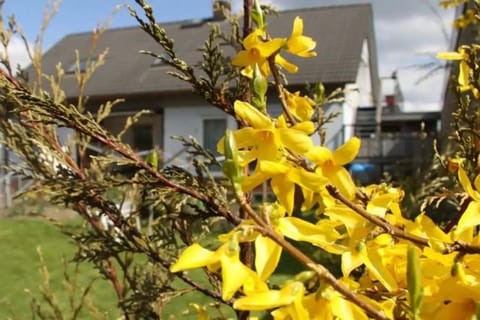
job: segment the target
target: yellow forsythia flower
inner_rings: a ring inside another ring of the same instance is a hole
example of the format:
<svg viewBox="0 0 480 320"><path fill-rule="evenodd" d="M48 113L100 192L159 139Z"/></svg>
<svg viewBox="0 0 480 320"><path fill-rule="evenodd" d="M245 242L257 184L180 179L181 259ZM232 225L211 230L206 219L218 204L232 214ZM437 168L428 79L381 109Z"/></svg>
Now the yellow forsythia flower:
<svg viewBox="0 0 480 320"><path fill-rule="evenodd" d="M257 29L248 35L242 42L244 50L240 51L233 59L231 63L235 66L244 67L248 67L243 74L251 77L254 67L256 63L265 77L268 77L270 73L270 69L268 63L268 58L281 49L286 43L286 39L280 38L276 38L269 41L263 41L259 39L263 34L263 30Z"/></svg>
<svg viewBox="0 0 480 320"><path fill-rule="evenodd" d="M350 199L354 198L356 191L356 187L349 173L343 166L344 165L350 162L355 158L359 151L361 143L360 139L356 137L352 137L349 141L339 147L332 153L328 148L320 146L316 146L310 149L306 156L309 160L318 165L318 169L322 175L329 179L330 182L338 188L343 195Z"/></svg>

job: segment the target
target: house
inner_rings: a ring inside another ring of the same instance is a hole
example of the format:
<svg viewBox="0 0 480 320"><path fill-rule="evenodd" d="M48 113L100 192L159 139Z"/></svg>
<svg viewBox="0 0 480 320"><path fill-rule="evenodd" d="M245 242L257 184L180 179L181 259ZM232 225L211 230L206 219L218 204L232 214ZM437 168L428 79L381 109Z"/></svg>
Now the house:
<svg viewBox="0 0 480 320"><path fill-rule="evenodd" d="M107 129L117 132L122 128L127 117L140 109L148 109L151 113L144 117L124 135L124 140L140 151L156 147L162 150L165 162L188 166L188 158L179 142L172 140L171 136L195 136L204 146L214 150L217 141L224 133L226 128L235 128L235 121L211 106L194 94L188 84L166 74L171 69L150 56L139 54L139 50L161 52L159 46L137 26L107 30L99 39L97 53L109 47L109 53L104 64L91 79L84 92L89 98L89 109L93 111L106 101L121 97L125 99L103 123ZM342 115L328 125L327 145L332 148L337 147L353 134L349 126L355 121L357 109L364 107L379 109L380 85L379 81L373 23L373 13L370 4L308 8L282 12L277 16L268 16L269 32L274 36L289 37L295 16L301 16L304 21L304 33L317 41L317 57L308 59L288 57L290 61L299 66L299 73L288 75L290 91L300 90L310 83L323 82L328 93L338 88L347 89L344 102L333 103L325 107L327 112L341 111ZM44 54L43 66L45 74L54 74L57 63L61 62L67 73L62 83L67 99L74 101L79 94L75 78L75 49L79 52L81 68L85 63L92 39L92 33L77 33L66 36ZM212 24L216 24L221 28L229 24L217 11L211 18L162 24L168 36L174 39L178 56L191 63L199 62L201 55L197 50L207 38ZM273 92L268 104L273 115L280 114L280 105ZM372 121L378 121L379 112ZM228 2L220 1L224 5L228 8Z"/></svg>
<svg viewBox="0 0 480 320"><path fill-rule="evenodd" d="M365 185L380 181L387 173L394 182L417 174L419 170L426 170L432 160L434 149L434 141L439 137L441 112L429 112L425 111L409 112L403 111L403 96L395 73L390 77L381 79L383 96L380 120L374 127L374 119L378 111L373 108L363 108L358 110L355 123L351 129L355 135L362 139L362 144L358 155L349 168L355 180Z"/></svg>

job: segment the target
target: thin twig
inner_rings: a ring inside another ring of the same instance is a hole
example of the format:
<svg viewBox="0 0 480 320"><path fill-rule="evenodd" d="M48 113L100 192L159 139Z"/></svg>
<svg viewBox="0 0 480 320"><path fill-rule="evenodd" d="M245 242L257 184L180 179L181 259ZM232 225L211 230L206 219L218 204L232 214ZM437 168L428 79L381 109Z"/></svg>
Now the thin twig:
<svg viewBox="0 0 480 320"><path fill-rule="evenodd" d="M289 109L288 104L285 97L284 88L282 84L281 78L277 67L275 64L275 58L276 54L275 54L268 58L268 60L269 66L273 76L276 90L284 112L286 116L288 122L292 125L296 123L296 121Z"/></svg>
<svg viewBox="0 0 480 320"><path fill-rule="evenodd" d="M373 224L374 224L381 228L387 233L395 237L410 241L421 247L430 247L429 239L414 235L398 227L379 217L373 215L362 207L354 203L342 195L336 187L332 185L327 185L326 188L330 195L341 202L348 207ZM453 252L470 253L468 254L480 253L480 247L457 241L452 243L443 243L444 248L443 253L446 254Z"/></svg>

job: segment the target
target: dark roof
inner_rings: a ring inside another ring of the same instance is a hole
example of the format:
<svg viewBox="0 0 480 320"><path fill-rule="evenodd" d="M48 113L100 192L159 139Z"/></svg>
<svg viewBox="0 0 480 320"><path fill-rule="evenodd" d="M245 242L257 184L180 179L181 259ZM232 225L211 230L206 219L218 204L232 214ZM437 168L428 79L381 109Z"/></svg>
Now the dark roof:
<svg viewBox="0 0 480 320"><path fill-rule="evenodd" d="M307 59L284 55L291 62L298 64L300 71L288 77L291 85L320 81L327 83L344 83L355 82L364 40L368 40L373 78L377 75L375 40L373 34L373 23L372 10L369 4L310 8L282 12L277 16L270 16L268 20L270 33L274 36L288 37L291 33L294 17L301 16L304 20L304 34L313 37L317 42L317 57ZM191 90L189 86L181 81L165 74L169 67L163 66L152 67L153 57L139 54L139 50L149 50L161 53L160 47L143 31L138 27L109 29L100 38L97 52L109 47L106 62L91 79L84 94L91 96L123 96L141 94ZM199 48L207 38L211 27L207 20L190 21L169 23L162 25L168 36L175 40L175 46L178 56L190 63L197 62L200 58ZM66 70L73 65L75 58L75 50L79 50L82 60L88 54L92 39L92 33L69 34L45 53L43 63L43 69L46 74L54 74L56 64L60 61ZM63 84L67 97L75 97L77 93L74 75L66 75Z"/></svg>

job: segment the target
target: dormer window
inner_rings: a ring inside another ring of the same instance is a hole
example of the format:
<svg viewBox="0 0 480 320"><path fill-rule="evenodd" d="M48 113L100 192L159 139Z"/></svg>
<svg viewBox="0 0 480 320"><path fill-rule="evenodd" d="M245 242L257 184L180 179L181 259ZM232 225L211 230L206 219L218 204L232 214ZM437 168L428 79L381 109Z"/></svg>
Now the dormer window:
<svg viewBox="0 0 480 320"><path fill-rule="evenodd" d="M166 54L164 53L158 56L161 56L159 57L154 58L154 60L151 64L151 67L155 67L162 66L166 65L165 60L170 60L171 58Z"/></svg>
<svg viewBox="0 0 480 320"><path fill-rule="evenodd" d="M65 71L66 74L73 74L77 71L77 69L80 73L85 73L87 69L87 67L92 65L97 61L93 59L83 59L85 60L80 60L78 67L78 69L77 68L77 62L75 62L68 68Z"/></svg>

